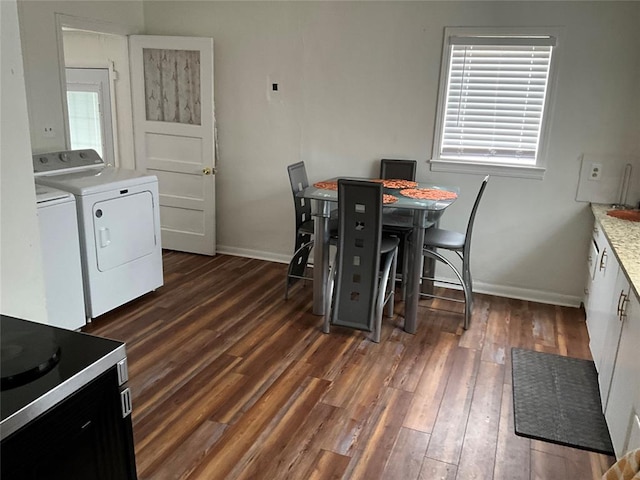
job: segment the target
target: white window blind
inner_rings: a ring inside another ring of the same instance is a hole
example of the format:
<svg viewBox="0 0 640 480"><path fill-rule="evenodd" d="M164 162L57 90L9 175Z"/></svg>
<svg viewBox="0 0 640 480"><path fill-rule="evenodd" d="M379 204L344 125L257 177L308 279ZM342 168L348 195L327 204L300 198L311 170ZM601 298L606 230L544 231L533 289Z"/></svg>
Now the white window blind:
<svg viewBox="0 0 640 480"><path fill-rule="evenodd" d="M445 103L443 114L439 153L440 158L476 162L474 161L527 166L536 165L546 97L552 51L555 41L554 37L472 37L450 36L449 41L450 54Z"/></svg>

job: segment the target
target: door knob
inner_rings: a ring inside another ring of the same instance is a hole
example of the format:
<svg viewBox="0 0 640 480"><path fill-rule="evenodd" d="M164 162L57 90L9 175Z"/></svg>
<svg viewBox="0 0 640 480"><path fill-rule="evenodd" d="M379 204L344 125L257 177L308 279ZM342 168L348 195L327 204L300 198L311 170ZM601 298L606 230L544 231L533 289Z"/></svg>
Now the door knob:
<svg viewBox="0 0 640 480"><path fill-rule="evenodd" d="M202 172L205 175L211 175L212 171L211 168L207 167L203 169Z"/></svg>

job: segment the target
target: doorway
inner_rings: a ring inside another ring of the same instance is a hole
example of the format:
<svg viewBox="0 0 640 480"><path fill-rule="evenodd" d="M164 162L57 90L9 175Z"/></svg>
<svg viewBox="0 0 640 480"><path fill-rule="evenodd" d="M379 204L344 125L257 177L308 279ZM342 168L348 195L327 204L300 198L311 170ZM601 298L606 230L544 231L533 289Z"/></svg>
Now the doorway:
<svg viewBox="0 0 640 480"><path fill-rule="evenodd" d="M87 21L87 25L80 25L78 18L68 24L69 19L62 16L58 19L60 26L60 38L62 50L61 61L65 74L64 86L65 116L68 148L94 148L106 162L118 167L136 169L131 108L131 94L128 43L127 35L93 30L92 25Z"/></svg>

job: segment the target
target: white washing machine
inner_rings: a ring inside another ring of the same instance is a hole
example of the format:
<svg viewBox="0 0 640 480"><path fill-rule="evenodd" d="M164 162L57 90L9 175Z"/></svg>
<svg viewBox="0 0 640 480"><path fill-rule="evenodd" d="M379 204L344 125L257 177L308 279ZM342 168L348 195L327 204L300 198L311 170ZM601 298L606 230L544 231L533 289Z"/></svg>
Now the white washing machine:
<svg viewBox="0 0 640 480"><path fill-rule="evenodd" d="M71 330L79 329L86 323L79 237L75 198L72 194L41 185L36 185L36 202L41 241L48 323L54 326Z"/></svg>
<svg viewBox="0 0 640 480"><path fill-rule="evenodd" d="M94 150L75 150L33 155L35 182L74 194L76 200L80 240L86 311L88 321L162 286L163 282L159 211L158 184L157 177L132 170L115 168L106 164Z"/></svg>

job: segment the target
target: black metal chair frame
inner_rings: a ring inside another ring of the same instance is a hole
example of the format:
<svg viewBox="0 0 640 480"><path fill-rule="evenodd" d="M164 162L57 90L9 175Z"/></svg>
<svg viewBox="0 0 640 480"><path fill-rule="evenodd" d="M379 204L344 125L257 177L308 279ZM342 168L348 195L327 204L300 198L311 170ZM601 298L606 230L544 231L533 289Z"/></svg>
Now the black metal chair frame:
<svg viewBox="0 0 640 480"><path fill-rule="evenodd" d="M471 238L476 215L480 202L490 177L488 174L484 179L479 190L469 217L465 234L437 228L432 228L425 231L425 240L423 250L423 256L431 257L449 266L456 275L458 282L423 276L421 280L435 281L442 283L461 286L464 294L464 300L451 297L437 295L430 293L420 293L422 297L435 298L456 302L465 303L464 322L464 330L469 328L473 305L473 291L472 278L470 270L470 260ZM462 262L461 271L446 257L435 249L449 250L456 253Z"/></svg>

